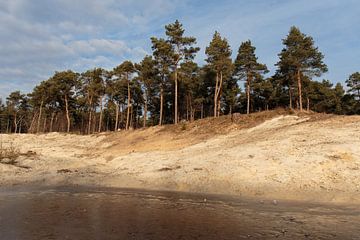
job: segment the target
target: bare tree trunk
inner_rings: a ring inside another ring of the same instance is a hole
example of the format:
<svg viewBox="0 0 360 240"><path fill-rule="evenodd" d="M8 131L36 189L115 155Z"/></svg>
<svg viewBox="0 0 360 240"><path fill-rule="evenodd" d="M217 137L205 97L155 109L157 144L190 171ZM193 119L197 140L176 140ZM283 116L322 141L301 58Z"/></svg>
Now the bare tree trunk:
<svg viewBox="0 0 360 240"><path fill-rule="evenodd" d="M34 113L32 119L29 130L30 133L34 133L34 128L35 120L37 117L37 113L38 112Z"/></svg>
<svg viewBox="0 0 360 240"><path fill-rule="evenodd" d="M94 116L92 124L92 131L93 133L96 132L96 125L97 123L96 112L95 105L93 110L94 112Z"/></svg>
<svg viewBox="0 0 360 240"><path fill-rule="evenodd" d="M10 129L10 133L11 133L10 124L10 119L8 115L7 127L6 128L6 133L9 133L9 129Z"/></svg>
<svg viewBox="0 0 360 240"><path fill-rule="evenodd" d="M204 110L204 105L202 102L201 109L201 119L203 119L204 115L203 116Z"/></svg>
<svg viewBox="0 0 360 240"><path fill-rule="evenodd" d="M128 96L127 111L126 127L126 131L127 130L129 129L130 113L130 108L132 107L131 104L131 98L130 83L129 78L128 80L128 75L127 75L128 91Z"/></svg>
<svg viewBox="0 0 360 240"><path fill-rule="evenodd" d="M131 107L130 112L130 118L129 125L129 129L132 128L133 128L133 121L134 123L133 114L133 107Z"/></svg>
<svg viewBox="0 0 360 240"><path fill-rule="evenodd" d="M46 131L46 127L47 119L46 114L44 118L43 128L42 132L45 133Z"/></svg>
<svg viewBox="0 0 360 240"><path fill-rule="evenodd" d="M247 85L246 89L247 95L247 114L250 114L250 85L251 77L249 74L247 77Z"/></svg>
<svg viewBox="0 0 360 240"><path fill-rule="evenodd" d="M220 83L218 89L218 93L217 100L218 98L217 111L217 117L221 116L220 115L221 107L221 98L223 87L222 89L223 83L223 74L221 70L220 75Z"/></svg>
<svg viewBox="0 0 360 240"><path fill-rule="evenodd" d="M302 100L302 91L301 78L301 74L299 69L297 72L298 91L299 97L299 105L300 111L303 111Z"/></svg>
<svg viewBox="0 0 360 240"><path fill-rule="evenodd" d="M53 121L55 116L55 112L53 110L51 117L50 126L50 130L48 131L52 132L53 130Z"/></svg>
<svg viewBox="0 0 360 240"><path fill-rule="evenodd" d="M145 93L145 97L144 110L143 125L144 129L146 126L147 121L147 117L148 101L148 95L146 90Z"/></svg>
<svg viewBox="0 0 360 240"><path fill-rule="evenodd" d="M177 65L175 67L175 80L174 78L175 82L175 108L174 112L175 110L174 119L175 119L174 124L177 124L178 122L178 80Z"/></svg>
<svg viewBox="0 0 360 240"><path fill-rule="evenodd" d="M164 91L163 86L161 86L160 93L160 116L159 123L160 127L162 125L163 115L163 104L164 98L163 94L164 96Z"/></svg>
<svg viewBox="0 0 360 240"><path fill-rule="evenodd" d="M188 94L186 94L186 121L189 121L189 105L188 98Z"/></svg>
<svg viewBox="0 0 360 240"><path fill-rule="evenodd" d="M307 111L310 111L310 100L308 96L307 99Z"/></svg>
<svg viewBox="0 0 360 240"><path fill-rule="evenodd" d="M103 95L101 95L100 98L100 110L99 125L98 132L101 132L102 126L103 110Z"/></svg>
<svg viewBox="0 0 360 240"><path fill-rule="evenodd" d="M18 125L19 123L19 129L18 133L20 134L22 130L22 119L20 119ZM15 133L16 133L16 132L15 131Z"/></svg>
<svg viewBox="0 0 360 240"><path fill-rule="evenodd" d="M89 109L89 113L88 126L88 134L91 134L91 130L92 114L92 97L91 95L89 102L89 107L88 105Z"/></svg>
<svg viewBox="0 0 360 240"><path fill-rule="evenodd" d="M120 104L120 122L121 124L124 120L124 113L123 115L124 108L124 104Z"/></svg>
<svg viewBox="0 0 360 240"><path fill-rule="evenodd" d="M91 129L92 123L91 125L92 121L92 109L90 106L89 110L89 114L88 125L88 132L87 130L88 134L91 134Z"/></svg>
<svg viewBox="0 0 360 240"><path fill-rule="evenodd" d="M15 135L17 133L18 127L17 118L17 114L15 111L14 117L14 121L15 131Z"/></svg>
<svg viewBox="0 0 360 240"><path fill-rule="evenodd" d="M64 98L65 102L66 115L67 121L67 131L69 134L70 130L70 123L71 125L70 120L68 105L68 99L66 94Z"/></svg>
<svg viewBox="0 0 360 240"><path fill-rule="evenodd" d="M217 117L217 103L218 95L219 75L217 71L216 78L216 83L214 97L214 117Z"/></svg>
<svg viewBox="0 0 360 240"><path fill-rule="evenodd" d="M37 122L37 126L36 133L38 133L40 129L40 125L42 114L43 100L42 100L40 105L39 114L38 121Z"/></svg>
<svg viewBox="0 0 360 240"><path fill-rule="evenodd" d="M119 104L117 103L115 103L116 109L116 113L115 126L114 131L117 131L118 130L119 120Z"/></svg>

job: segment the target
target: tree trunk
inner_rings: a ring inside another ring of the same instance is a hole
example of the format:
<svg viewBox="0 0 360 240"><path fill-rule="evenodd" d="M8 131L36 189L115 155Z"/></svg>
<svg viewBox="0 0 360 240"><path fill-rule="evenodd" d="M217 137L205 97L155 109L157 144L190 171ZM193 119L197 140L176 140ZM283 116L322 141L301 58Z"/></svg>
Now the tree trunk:
<svg viewBox="0 0 360 240"><path fill-rule="evenodd" d="M129 128L130 115L131 101L131 95L130 86L130 82L128 78L128 74L127 76L128 90L128 96L127 111L126 127L126 130L130 129Z"/></svg>
<svg viewBox="0 0 360 240"><path fill-rule="evenodd" d="M289 87L289 108L292 109L293 109L292 100L292 90L290 86Z"/></svg>
<svg viewBox="0 0 360 240"><path fill-rule="evenodd" d="M18 125L19 123L19 129L18 133L20 134L22 131L22 119L20 118ZM15 133L16 133L16 132L15 131Z"/></svg>
<svg viewBox="0 0 360 240"><path fill-rule="evenodd" d="M48 131L52 132L53 130L53 122L55 114L55 112L52 112L50 124L50 130Z"/></svg>
<svg viewBox="0 0 360 240"><path fill-rule="evenodd" d="M175 82L175 108L174 121L175 119L174 124L176 124L178 123L178 86L177 65L175 67L175 80L174 78Z"/></svg>
<svg viewBox="0 0 360 240"><path fill-rule="evenodd" d="M303 111L302 100L302 93L301 78L301 74L299 69L297 72L298 91L299 97L299 105L300 111Z"/></svg>
<svg viewBox="0 0 360 240"><path fill-rule="evenodd" d="M103 110L103 95L101 95L100 98L100 110L99 125L98 132L101 132L102 126Z"/></svg>
<svg viewBox="0 0 360 240"><path fill-rule="evenodd" d="M247 80L247 85L246 89L247 95L247 114L250 114L250 85L251 77L248 73Z"/></svg>
<svg viewBox="0 0 360 240"><path fill-rule="evenodd" d="M145 97L144 110L143 125L144 129L146 126L147 120L147 116L148 102L148 98L147 100L148 96L147 91L145 91Z"/></svg>
<svg viewBox="0 0 360 240"><path fill-rule="evenodd" d="M38 133L40 129L40 125L42 114L43 101L42 99L39 111L39 115L37 123L37 126L36 133Z"/></svg>
<svg viewBox="0 0 360 240"><path fill-rule="evenodd" d="M217 71L216 78L216 83L214 95L214 117L217 117L217 101L218 95L217 97L218 91L219 79L219 75Z"/></svg>
<svg viewBox="0 0 360 240"><path fill-rule="evenodd" d="M124 108L124 104L120 104L119 106L120 106L119 110L120 108L120 119L118 127L120 124L120 123L124 122L124 112L123 114Z"/></svg>
<svg viewBox="0 0 360 240"><path fill-rule="evenodd" d="M64 98L65 102L66 117L67 119L67 131L69 134L70 130L70 123L71 125L70 120L68 105L68 99L66 94Z"/></svg>
<svg viewBox="0 0 360 240"><path fill-rule="evenodd" d="M96 113L96 109L94 105L93 113L94 111L94 116L92 124L92 131L93 133L96 132L96 126L97 122Z"/></svg>
<svg viewBox="0 0 360 240"><path fill-rule="evenodd" d="M91 95L89 102L89 112L88 127L88 134L91 134L91 130L92 114L92 97Z"/></svg>
<svg viewBox="0 0 360 240"><path fill-rule="evenodd" d="M218 88L217 101L218 101L217 106L217 117L221 116L220 115L221 107L221 98L223 87L222 89L223 83L223 74L221 70L220 75L220 80Z"/></svg>
<svg viewBox="0 0 360 240"><path fill-rule="evenodd" d="M130 116L129 129L132 128L133 128L133 121L134 123L133 116L133 107L131 107Z"/></svg>
<svg viewBox="0 0 360 240"><path fill-rule="evenodd" d="M204 105L202 102L201 109L201 119L203 119L204 115L203 117L204 109Z"/></svg>
<svg viewBox="0 0 360 240"><path fill-rule="evenodd" d="M117 131L118 130L119 120L119 107L120 107L118 103L115 103L116 109L116 115L115 124L114 131Z"/></svg>
<svg viewBox="0 0 360 240"><path fill-rule="evenodd" d="M159 123L160 127L162 125L163 115L163 104L164 98L163 94L164 96L164 91L163 86L161 86L160 93L160 116Z"/></svg>
<svg viewBox="0 0 360 240"><path fill-rule="evenodd" d="M35 120L37 117L37 113L38 112L34 113L32 119L29 130L30 133L34 133L34 128Z"/></svg>
<svg viewBox="0 0 360 240"><path fill-rule="evenodd" d="M10 124L10 119L8 115L7 127L6 129L6 133L10 133L11 133ZM10 128L10 132L9 131Z"/></svg>
<svg viewBox="0 0 360 240"><path fill-rule="evenodd" d="M308 96L307 98L307 110L309 113L310 109L310 100Z"/></svg>
<svg viewBox="0 0 360 240"><path fill-rule="evenodd" d="M91 125L92 121L92 109L90 106L89 110L89 114L88 125L88 134L91 134L91 129L92 123Z"/></svg>
<svg viewBox="0 0 360 240"><path fill-rule="evenodd" d="M14 121L15 131L15 135L17 133L18 127L17 118L17 114L15 111L14 117Z"/></svg>
<svg viewBox="0 0 360 240"><path fill-rule="evenodd" d="M47 119L46 114L44 118L43 128L42 132L45 133L46 131L46 127Z"/></svg>

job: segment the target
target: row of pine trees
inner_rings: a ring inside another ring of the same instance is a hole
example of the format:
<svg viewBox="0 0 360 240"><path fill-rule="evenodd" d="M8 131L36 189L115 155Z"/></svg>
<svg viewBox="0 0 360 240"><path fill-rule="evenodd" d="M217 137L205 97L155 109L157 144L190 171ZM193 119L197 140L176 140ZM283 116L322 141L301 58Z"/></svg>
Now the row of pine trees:
<svg viewBox="0 0 360 240"><path fill-rule="evenodd" d="M189 121L210 116L215 117L236 112L247 114L252 112L284 107L294 109L341 114L360 114L360 72L354 73L346 81L347 93L339 82L334 86L329 80L315 81L311 78L319 77L329 69L323 61L324 56L315 45L312 37L305 35L297 27L292 27L283 42L284 48L278 55L277 71L270 77L264 77L269 72L266 65L259 62L255 52L256 48L252 44L250 40L241 43L235 61L231 59L232 53L229 42L216 31L205 51L207 57L205 66L200 66L193 60L200 49L196 45L196 38L185 36L184 28L179 21L165 26L165 38L151 38L153 56L146 56L138 64L127 60L111 70L96 68L80 73L69 70L58 72L34 88L32 92L26 95L18 91L12 92L7 98L5 103L0 102L0 129L2 133L75 132L85 134L106 131L111 131L174 123L185 120Z"/></svg>

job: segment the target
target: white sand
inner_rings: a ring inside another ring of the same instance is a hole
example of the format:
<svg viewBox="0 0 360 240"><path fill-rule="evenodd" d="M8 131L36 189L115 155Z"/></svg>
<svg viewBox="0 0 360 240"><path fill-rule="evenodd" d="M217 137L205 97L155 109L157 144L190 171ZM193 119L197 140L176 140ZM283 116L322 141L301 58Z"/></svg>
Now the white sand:
<svg viewBox="0 0 360 240"><path fill-rule="evenodd" d="M310 117L280 116L248 129L234 129L224 135L216 135L191 143L191 134L177 135L158 127L126 133L119 133L85 136L69 135L56 133L40 135L0 135L1 140L6 147L10 144L19 148L21 152L34 151L38 154L31 157L25 156L19 157L19 165L32 167L25 169L9 165L0 164L0 184L6 186L17 184L38 184L42 185L77 184L116 187L128 187L241 195L247 197L318 201L360 203L360 117L347 117L335 116L321 120L309 120ZM65 173L57 172L68 168L71 172Z"/></svg>

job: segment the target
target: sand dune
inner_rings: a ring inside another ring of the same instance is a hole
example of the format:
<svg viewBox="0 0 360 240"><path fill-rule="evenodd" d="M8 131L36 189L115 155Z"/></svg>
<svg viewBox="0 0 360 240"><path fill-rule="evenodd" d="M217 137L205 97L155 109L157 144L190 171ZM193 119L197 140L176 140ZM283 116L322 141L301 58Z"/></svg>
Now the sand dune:
<svg viewBox="0 0 360 240"><path fill-rule="evenodd" d="M0 135L3 147L15 146L22 154L15 165L0 164L0 185L6 186L30 184L45 185L65 185L69 184L92 185L110 187L123 187L228 194L259 198L302 200L322 202L335 202L360 203L360 116L337 116L317 114L293 114L277 113L267 114L263 113L247 117L241 117L233 122L227 117L203 120L176 126L153 127L141 130L85 136L55 133L38 135Z"/></svg>

